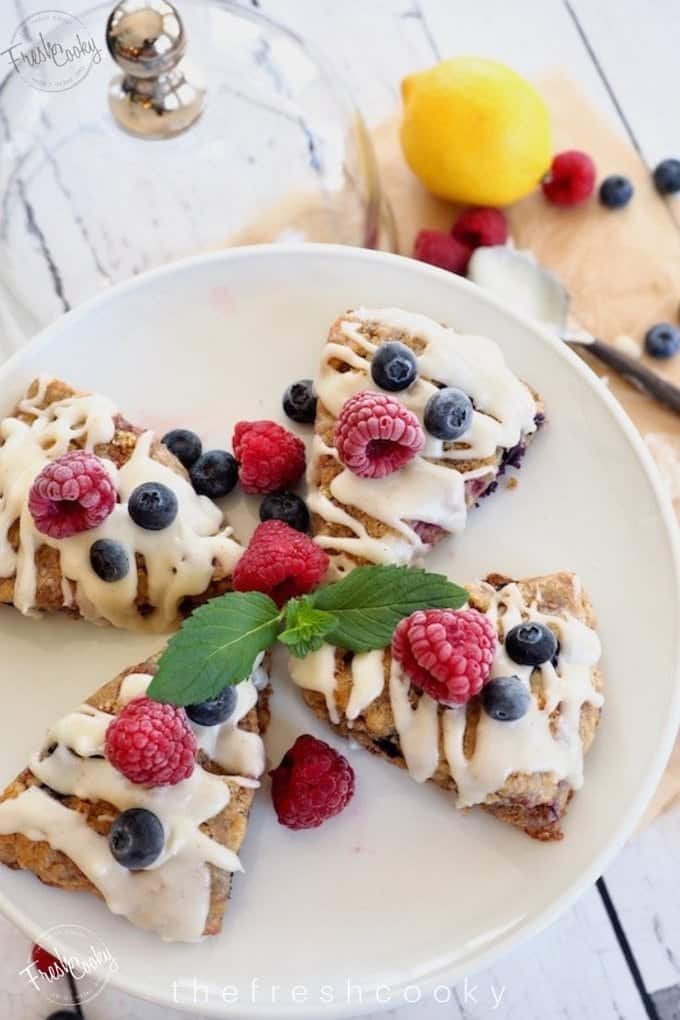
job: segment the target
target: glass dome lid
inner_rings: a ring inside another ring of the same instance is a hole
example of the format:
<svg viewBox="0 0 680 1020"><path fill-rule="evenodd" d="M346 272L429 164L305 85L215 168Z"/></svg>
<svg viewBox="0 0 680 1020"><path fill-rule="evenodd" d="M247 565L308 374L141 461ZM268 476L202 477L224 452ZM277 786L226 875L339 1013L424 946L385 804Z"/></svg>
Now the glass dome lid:
<svg viewBox="0 0 680 1020"><path fill-rule="evenodd" d="M101 3L76 18L58 12L29 17L14 34L11 66L0 86L0 182L3 202L0 223L0 301L9 311L9 327L24 337L103 287L179 257L234 244L298 240L326 241L371 247L397 247L392 219L381 196L372 145L361 118L342 84L300 37L257 13L226 0L177 0L176 9L164 0L126 0L116 8Z"/></svg>

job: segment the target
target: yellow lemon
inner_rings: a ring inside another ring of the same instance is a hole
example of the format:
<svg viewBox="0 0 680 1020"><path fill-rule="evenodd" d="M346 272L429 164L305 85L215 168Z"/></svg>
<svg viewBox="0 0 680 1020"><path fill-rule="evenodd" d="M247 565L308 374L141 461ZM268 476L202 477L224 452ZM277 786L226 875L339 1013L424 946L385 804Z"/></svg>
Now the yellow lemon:
<svg viewBox="0 0 680 1020"><path fill-rule="evenodd" d="M435 195L449 200L479 205L507 205L521 198L534 189L547 170L551 160L550 124L548 110L540 94L521 76L503 64L480 58L458 57L444 61L432 68L405 78L402 83L404 113L401 128L401 143L408 164L427 189Z"/></svg>

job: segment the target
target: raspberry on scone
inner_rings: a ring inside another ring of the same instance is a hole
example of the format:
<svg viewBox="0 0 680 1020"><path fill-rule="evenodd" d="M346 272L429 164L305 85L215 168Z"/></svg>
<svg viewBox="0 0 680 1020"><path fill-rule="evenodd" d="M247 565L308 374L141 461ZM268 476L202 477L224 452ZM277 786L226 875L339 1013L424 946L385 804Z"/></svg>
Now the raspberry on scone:
<svg viewBox="0 0 680 1020"><path fill-rule="evenodd" d="M174 705L157 702L147 697L138 697L129 702L109 725L106 732L105 749L106 757L112 765L133 783L150 787L174 785L191 776L195 766L197 743L184 709Z"/></svg>
<svg viewBox="0 0 680 1020"><path fill-rule="evenodd" d="M268 420L240 421L235 426L233 436L233 450L239 464L241 489L248 494L266 494L274 491L293 487L303 475L305 468L305 447L301 440L279 424Z"/></svg>
<svg viewBox="0 0 680 1020"><path fill-rule="evenodd" d="M28 503L30 512L38 531L55 539L63 539L97 527L111 514L116 502L116 491L110 476L102 460L93 454L79 450L74 450L46 464L35 479L29 493Z"/></svg>
<svg viewBox="0 0 680 1020"><path fill-rule="evenodd" d="M248 547L236 566L233 577L234 591L259 591L268 595L280 606L291 598L308 593L319 584L326 572L329 562L329 555L306 535L280 520L270 519L260 524L254 532Z"/></svg>
<svg viewBox="0 0 680 1020"><path fill-rule="evenodd" d="M473 609L455 611L432 609L413 613L398 624L392 640L392 653L414 685L443 704L462 704L478 693L489 678L497 639L495 628L485 615Z"/></svg>
<svg viewBox="0 0 680 1020"><path fill-rule="evenodd" d="M335 429L335 444L341 462L356 475L367 478L382 478L400 469L415 457L425 447L425 434L417 416L396 399L386 394L369 391L363 391L349 398L342 407Z"/></svg>
<svg viewBox="0 0 680 1020"><path fill-rule="evenodd" d="M297 738L294 744L285 754L279 766L269 773L272 780L272 801L280 823L291 829L303 829L317 827L343 810L352 798L355 787L355 774L346 758L326 743L307 733Z"/></svg>

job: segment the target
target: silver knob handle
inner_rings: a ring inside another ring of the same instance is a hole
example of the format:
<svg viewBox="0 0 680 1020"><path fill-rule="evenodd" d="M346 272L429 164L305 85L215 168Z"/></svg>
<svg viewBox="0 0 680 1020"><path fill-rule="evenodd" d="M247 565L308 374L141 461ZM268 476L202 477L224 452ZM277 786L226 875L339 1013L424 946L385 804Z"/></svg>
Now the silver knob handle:
<svg viewBox="0 0 680 1020"><path fill-rule="evenodd" d="M106 26L106 43L111 56L123 73L113 80L109 92L109 103L114 118L124 130L143 138L169 138L187 129L198 117L203 110L205 91L187 80L181 62L186 49L186 38L182 21L176 8L166 0L123 0L112 11Z"/></svg>

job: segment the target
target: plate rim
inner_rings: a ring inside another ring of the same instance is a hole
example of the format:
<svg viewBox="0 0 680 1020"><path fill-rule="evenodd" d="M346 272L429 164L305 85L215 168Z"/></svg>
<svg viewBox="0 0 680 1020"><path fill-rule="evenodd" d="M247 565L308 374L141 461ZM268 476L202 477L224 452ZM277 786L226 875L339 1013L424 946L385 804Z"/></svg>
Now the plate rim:
<svg viewBox="0 0 680 1020"><path fill-rule="evenodd" d="M201 253L170 262L110 287L65 313L39 331L0 366L0 389L23 361L51 345L65 327L153 281L204 264L270 257L328 259L345 259L399 266L401 270L445 283L454 291L473 292L475 298L549 345L557 357L565 360L611 415L634 452L654 496L670 553L676 608L676 634L680 634L680 537L676 515L668 492L642 436L618 400L579 356L554 334L520 312L506 308L500 300L465 278L401 255L336 244L293 242L243 246ZM598 854L551 904L528 918L524 917L496 938L471 961L452 961L436 966L415 981L406 979L390 986L392 1001L384 1004L370 998L379 986L362 986L362 1003L324 1003L324 1016L332 1020L355 1017L394 1008L394 995L417 983L424 1002L438 985L453 985L465 976L469 977L547 928L597 880L630 836L650 800L669 759L680 723L680 642L676 642L673 700L666 707L664 730L659 735L655 757L636 796ZM256 1020L313 1017L316 1005L238 1003L235 1007L222 1003L174 1003L135 981L126 981L120 970L109 978L111 987L153 1003L206 1017L247 1017ZM42 934L37 925L0 890L0 912L34 941Z"/></svg>

